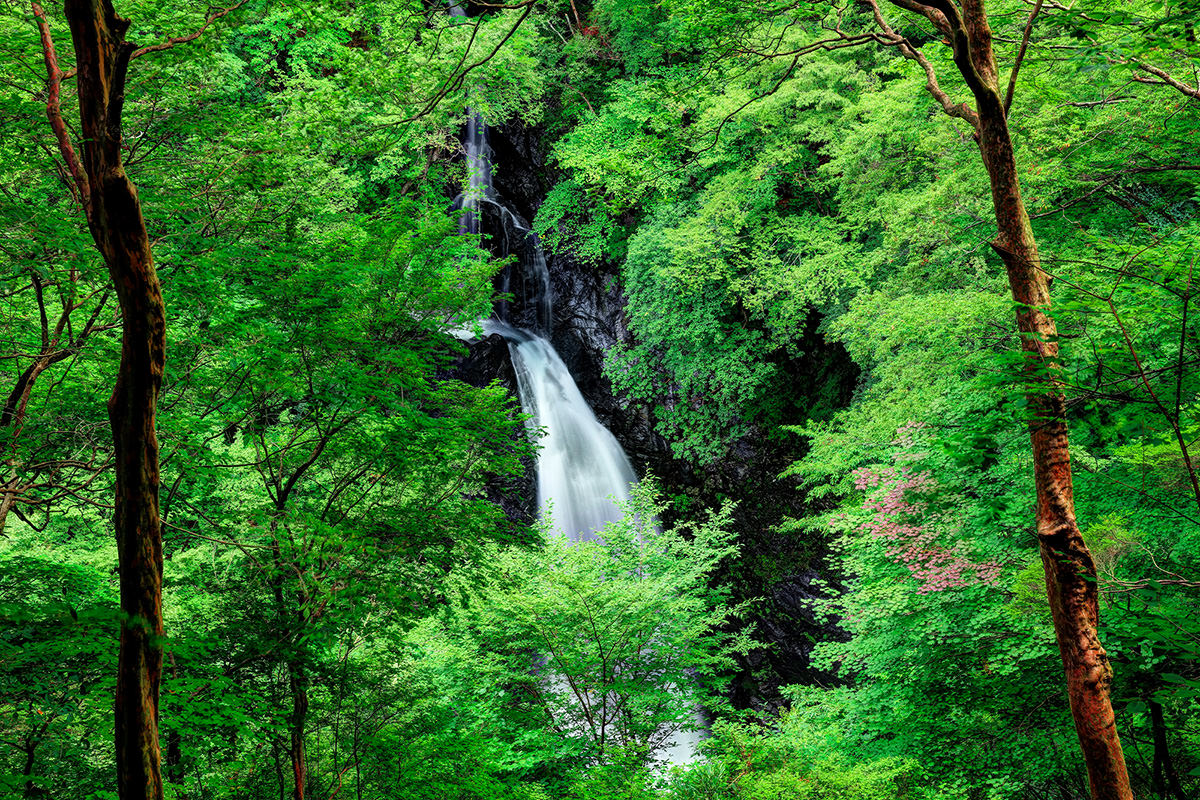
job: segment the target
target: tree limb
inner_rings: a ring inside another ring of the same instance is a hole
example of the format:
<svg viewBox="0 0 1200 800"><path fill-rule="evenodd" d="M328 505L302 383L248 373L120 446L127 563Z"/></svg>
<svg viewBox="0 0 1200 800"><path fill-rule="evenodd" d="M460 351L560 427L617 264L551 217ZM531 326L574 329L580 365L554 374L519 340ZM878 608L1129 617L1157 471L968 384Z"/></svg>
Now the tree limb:
<svg viewBox="0 0 1200 800"><path fill-rule="evenodd" d="M210 15L198 30L188 35L177 37L172 37L161 43L140 48L133 51L130 58L137 58L152 52L158 52L170 49L177 45L190 42L200 37L213 22L227 15L242 6L248 0L240 0L236 4L220 10Z"/></svg>
<svg viewBox="0 0 1200 800"><path fill-rule="evenodd" d="M968 121L978 136L979 120L977 112L966 103L957 103L941 88L932 64L919 48L895 31L884 17L877 0L864 0L871 9L877 25L884 33L887 45L897 47L904 57L916 62L926 74L926 89L942 107L947 115ZM910 9L907 0L891 0L895 4ZM920 5L912 2L911 6Z"/></svg>
<svg viewBox="0 0 1200 800"><path fill-rule="evenodd" d="M1026 53L1035 19L1042 9L1044 0L1037 0L1027 19L1023 32L1021 43L1009 78L1004 104L1005 115L1009 113L1013 99L1019 70L1021 66Z"/></svg>
<svg viewBox="0 0 1200 800"><path fill-rule="evenodd" d="M61 70L46 16L44 10L36 1L30 4L39 30L47 75L46 87L47 91L46 112L47 118L57 141L59 150L74 181L70 191L91 220L91 206L89 184L84 168L75 150L61 110L61 84L66 74Z"/></svg>
<svg viewBox="0 0 1200 800"><path fill-rule="evenodd" d="M1183 94L1193 99L1200 100L1200 85L1193 87L1179 80L1160 68L1146 62L1134 62L1137 69L1155 76L1158 80L1139 74L1135 71L1132 78L1139 83L1154 85L1166 85L1176 89Z"/></svg>

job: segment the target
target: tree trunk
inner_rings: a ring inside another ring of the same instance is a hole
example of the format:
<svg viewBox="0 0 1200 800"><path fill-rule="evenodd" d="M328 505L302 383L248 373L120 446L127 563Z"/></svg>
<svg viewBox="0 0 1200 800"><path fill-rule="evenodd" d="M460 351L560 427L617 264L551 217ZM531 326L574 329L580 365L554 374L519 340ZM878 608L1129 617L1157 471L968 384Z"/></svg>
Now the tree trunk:
<svg viewBox="0 0 1200 800"><path fill-rule="evenodd" d="M361 763L361 758L359 754L359 735L360 725L358 717L356 715L354 719L353 748L355 778L356 800L363 800L362 788L361 771L360 767Z"/></svg>
<svg viewBox="0 0 1200 800"><path fill-rule="evenodd" d="M118 796L123 800L159 800L163 795L158 727L159 686L162 664L162 549L158 503L159 465L155 423L156 405L165 362L165 311L136 188L125 174L121 154L121 121L127 66L135 46L123 39L130 22L117 16L109 0L66 0L65 6L76 53L84 161L90 187L89 229L106 262L122 311L122 354L116 382L108 406L115 451L115 513L122 620L115 705L115 728Z"/></svg>
<svg viewBox="0 0 1200 800"><path fill-rule="evenodd" d="M1148 705L1151 713L1152 733L1154 748L1154 766L1152 778L1161 794L1169 794L1177 800L1186 800L1178 775L1169 752L1162 705L1153 700L1149 700Z"/></svg>
<svg viewBox="0 0 1200 800"><path fill-rule="evenodd" d="M167 781L177 787L176 792L180 798L186 798L186 793L182 788L184 781L184 767L182 757L182 736L179 730L173 729L168 732L167 739Z"/></svg>
<svg viewBox="0 0 1200 800"><path fill-rule="evenodd" d="M284 800L286 789L286 782L282 765L281 750L278 738L272 735L272 754L275 766L278 788L278 796L279 800Z"/></svg>
<svg viewBox="0 0 1200 800"><path fill-rule="evenodd" d="M307 781L307 765L305 743L305 727L308 710L307 676L305 671L302 635L304 624L303 612L293 614L288 611L283 583L284 567L278 535L278 528L287 494L282 492L277 502L277 514L271 523L272 545L276 574L271 581L277 616L280 623L280 635L289 638L289 646L296 648L287 657L286 663L292 707L288 722L289 732L289 744L288 751L293 773L292 787L292 800L304 800ZM289 622L295 619L295 631L290 632Z"/></svg>
<svg viewBox="0 0 1200 800"><path fill-rule="evenodd" d="M293 800L304 800L307 780L307 766L305 744L305 726L308 708L307 677L302 664L292 662L289 666L289 680L293 703L293 708L290 722L291 752L291 759L293 771Z"/></svg>
<svg viewBox="0 0 1200 800"><path fill-rule="evenodd" d="M1049 276L1041 269L1040 257L1020 188L1005 106L983 0L921 2L917 0L891 0L896 5L924 14L952 44L955 64L976 100L976 132L982 159L989 175L998 234L992 244L1006 268L1026 361L1027 392L1037 498L1036 524L1053 623L1066 677L1071 709L1095 800L1133 800L1110 697L1112 670L1098 636L1098 590L1095 564L1083 540L1075 515L1066 417L1055 321L1050 316Z"/></svg>
<svg viewBox="0 0 1200 800"><path fill-rule="evenodd" d="M1054 628L1065 670L1072 715L1087 767L1092 795L1097 800L1132 800L1132 795L1110 698L1112 670L1098 635L1098 590L1096 569L1075 517L1065 402L1059 366L1056 323L1050 315L1049 276L1042 270L1037 245L1019 187L1018 174L991 47L991 37L981 3L964 3L977 85L972 87L979 115L979 148L990 179L998 234L992 245L1005 264L1027 361L1028 399L1037 501L1036 523Z"/></svg>
<svg viewBox="0 0 1200 800"><path fill-rule="evenodd" d="M34 769L36 758L36 750L38 741L31 736L26 740L24 749L26 757L23 768L22 774L26 779L24 785L24 797L27 800L33 800L39 797L42 793L36 785L34 778Z"/></svg>

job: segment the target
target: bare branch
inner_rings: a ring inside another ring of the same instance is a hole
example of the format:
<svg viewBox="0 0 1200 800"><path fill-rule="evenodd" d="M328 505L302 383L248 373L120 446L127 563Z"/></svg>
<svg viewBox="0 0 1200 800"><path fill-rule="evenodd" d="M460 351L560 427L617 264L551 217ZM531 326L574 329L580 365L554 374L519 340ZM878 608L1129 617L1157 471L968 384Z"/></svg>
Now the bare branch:
<svg viewBox="0 0 1200 800"><path fill-rule="evenodd" d="M407 124L430 114L446 96L462 87L468 75L474 70L490 61L517 31L533 11L536 0L526 0L522 3L503 7L511 9L524 9L516 21L486 56L462 68L480 25L476 23L466 50L459 62L459 66L443 86L428 100L424 104L420 110L411 116L391 124Z"/></svg>
<svg viewBox="0 0 1200 800"><path fill-rule="evenodd" d="M885 44L897 47L904 57L916 62L926 74L926 89L942 107L947 115L968 121L978 136L979 120L977 112L968 103L957 103L941 88L932 64L925 56L921 50L895 31L884 17L877 0L864 0L871 9L877 25L884 32ZM894 4L909 8L905 0L891 0ZM920 5L913 2L913 6Z"/></svg>
<svg viewBox="0 0 1200 800"><path fill-rule="evenodd" d="M213 22L227 15L242 6L248 0L240 0L236 4L218 11L210 15L198 30L188 35L177 37L172 37L161 43L140 48L136 50L131 54L130 58L137 58L152 52L158 52L170 49L177 45L190 42L200 37Z"/></svg>
<svg viewBox="0 0 1200 800"><path fill-rule="evenodd" d="M47 75L46 87L47 91L46 112L47 118L58 143L59 150L74 181L71 191L90 220L91 210L89 184L82 164L75 150L61 110L61 83L66 75L61 71L44 9L36 2L32 2L31 8L39 29Z"/></svg>
<svg viewBox="0 0 1200 800"><path fill-rule="evenodd" d="M1010 76L1004 102L1005 115L1009 113L1012 103L1019 71L1026 53L1035 19L1042 9L1044 0L1037 0L1027 19L1018 51Z"/></svg>
<svg viewBox="0 0 1200 800"><path fill-rule="evenodd" d="M1137 69L1155 76L1158 80L1153 79L1144 75L1139 75L1136 71L1132 76L1135 81L1146 84L1155 85L1166 85L1176 89L1183 94L1193 99L1200 100L1200 85L1193 87L1179 80L1160 68L1146 62L1135 62Z"/></svg>

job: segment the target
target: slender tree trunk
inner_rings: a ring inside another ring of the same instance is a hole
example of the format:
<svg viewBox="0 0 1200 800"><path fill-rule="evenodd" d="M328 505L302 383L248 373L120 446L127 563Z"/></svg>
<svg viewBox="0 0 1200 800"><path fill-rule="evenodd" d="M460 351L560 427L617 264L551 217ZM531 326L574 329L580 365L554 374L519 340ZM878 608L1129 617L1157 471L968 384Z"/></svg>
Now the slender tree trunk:
<svg viewBox="0 0 1200 800"><path fill-rule="evenodd" d="M362 792L361 766L361 758L359 754L359 721L356 715L354 722L353 745L353 752L355 763L355 778L356 800L362 800L363 795Z"/></svg>
<svg viewBox="0 0 1200 800"><path fill-rule="evenodd" d="M283 769L279 741L277 737L272 736L272 753L275 766L278 786L278 796L279 800L284 800L286 789L286 782Z"/></svg>
<svg viewBox="0 0 1200 800"><path fill-rule="evenodd" d="M1151 784L1151 791L1160 796L1165 795L1165 784L1162 777L1162 752L1158 747L1155 739L1150 772Z"/></svg>
<svg viewBox="0 0 1200 800"><path fill-rule="evenodd" d="M1053 622L1065 672L1075 725L1087 765L1094 798L1132 798L1110 698L1112 669L1098 635L1098 590L1095 564L1082 537L1075 515L1064 395L1061 382L1055 321L1048 315L1050 300L1048 275L1040 269L1040 259L1019 188L1011 142L997 94L994 110L986 100L980 102L980 148L991 179L999 234L992 245L1006 265L1012 296L1018 305L1017 321L1026 354L1030 427L1037 495L1037 530Z"/></svg>
<svg viewBox="0 0 1200 800"><path fill-rule="evenodd" d="M287 495L282 493L277 502L277 515L271 524L272 546L276 574L272 579L272 590L277 617L280 622L280 636L295 637L288 645L295 648L286 658L292 709L288 719L289 735L289 756L293 772L292 791L292 800L304 800L307 782L307 765L305 741L305 727L308 710L308 680L303 659L303 643L301 639L305 620L302 612L293 613L288 610L283 581L284 567L278 535L278 527ZM289 622L294 619L295 630L289 633Z"/></svg>
<svg viewBox="0 0 1200 800"><path fill-rule="evenodd" d="M1042 269L1037 245L1021 194L1013 146L987 17L983 0L891 0L896 5L923 14L952 45L956 67L975 98L977 117L974 121L981 156L989 176L998 233L991 245L1005 264L1024 352L1037 499L1036 524L1052 617L1067 682L1069 700L1094 800L1133 800L1110 697L1112 669L1098 635L1098 590L1095 564L1083 540L1075 515L1064 396L1054 319L1050 315L1049 277Z"/></svg>
<svg viewBox="0 0 1200 800"><path fill-rule="evenodd" d="M186 798L186 793L182 788L185 781L185 773L182 758L182 736L179 730L170 729L167 736L167 781L177 787L176 792L180 798Z"/></svg>
<svg viewBox="0 0 1200 800"><path fill-rule="evenodd" d="M1149 700L1148 704L1151 714L1151 723L1154 748L1154 762L1153 779L1159 786L1158 791L1164 794L1168 793L1177 800L1186 800L1177 772L1170 755L1167 739L1162 705L1153 700Z"/></svg>
<svg viewBox="0 0 1200 800"><path fill-rule="evenodd" d="M308 710L307 676L302 664L294 662L289 664L289 680L293 703L290 725L291 747L291 759L294 779L293 800L304 800L307 780L307 766L305 743L305 726Z"/></svg>
<svg viewBox="0 0 1200 800"><path fill-rule="evenodd" d="M1056 323L1049 313L1051 302L1048 276L1041 268L1040 256L1020 190L1015 159L991 47L991 36L980 2L977 15L967 14L967 33L975 51L972 65L979 84L973 87L979 115L979 147L990 178L998 234L992 245L1005 264L1027 361L1029 413L1037 499L1036 524L1053 622L1067 681L1069 699L1078 736L1087 765L1092 795L1097 800L1131 800L1132 794L1110 699L1112 669L1098 635L1098 592L1096 568L1076 522L1064 394L1059 367Z"/></svg>
<svg viewBox="0 0 1200 800"><path fill-rule="evenodd" d="M121 119L128 62L135 46L123 38L130 22L116 15L110 0L66 0L65 7L76 52L79 102L91 207L88 223L97 247L106 261L122 312L122 354L116 382L108 407L114 442L116 483L115 513L122 620L115 705L115 728L118 796L123 800L159 800L163 795L158 725L159 686L162 664L162 546L158 503L159 467L155 414L165 361L165 311L136 188L125 174L121 154Z"/></svg>
<svg viewBox="0 0 1200 800"><path fill-rule="evenodd" d="M34 780L34 768L36 760L36 752L39 741L32 734L25 742L24 752L26 756L23 768L22 774L26 779L24 785L24 798L30 800L42 796L43 792L38 789Z"/></svg>

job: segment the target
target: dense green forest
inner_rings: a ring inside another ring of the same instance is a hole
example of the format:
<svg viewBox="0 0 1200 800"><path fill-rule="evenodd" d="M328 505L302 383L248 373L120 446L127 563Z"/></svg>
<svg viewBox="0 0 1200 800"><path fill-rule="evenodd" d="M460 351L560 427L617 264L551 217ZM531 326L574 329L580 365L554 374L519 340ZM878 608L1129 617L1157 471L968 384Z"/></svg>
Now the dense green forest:
<svg viewBox="0 0 1200 800"><path fill-rule="evenodd" d="M145 0L0 0L0 797L76 800L951 800L1189 800L1200 792L1200 310L1200 4L1193 0L653 0L224 0L215 4ZM570 524L584 488L622 510L594 529ZM620 485L611 502L596 476L612 473Z"/></svg>

